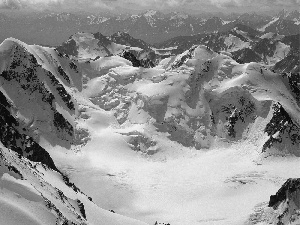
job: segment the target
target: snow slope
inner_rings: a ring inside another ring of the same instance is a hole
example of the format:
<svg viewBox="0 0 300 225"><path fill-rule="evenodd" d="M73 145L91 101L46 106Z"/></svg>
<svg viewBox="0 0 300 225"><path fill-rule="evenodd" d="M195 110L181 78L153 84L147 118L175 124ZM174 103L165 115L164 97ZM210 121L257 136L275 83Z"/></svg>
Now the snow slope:
<svg viewBox="0 0 300 225"><path fill-rule="evenodd" d="M50 48L27 45L14 39L8 39L0 47L1 57L1 107L0 126L6 129L0 154L1 219L9 224L18 224L22 216L26 224L51 224L69 221L78 224L140 224L169 223L173 225L192 224L267 224L271 221L262 216L255 220L257 212L273 210L267 204L270 198L288 178L299 177L300 134L299 117L299 100L288 79L271 71L257 63L240 64L233 60L230 53L215 53L204 45L194 46L181 54L166 60L154 68L133 67L131 62L119 56L108 56L89 61L77 61ZM52 169L38 157L34 163L28 159L35 149L28 155L25 134L34 140L50 157L54 164ZM68 136L55 134L55 124L60 124L62 130L73 131ZM52 114L58 111L61 115L61 121L56 122ZM13 94L8 87L13 87L22 94ZM44 101L47 93L51 93L51 101ZM15 217L10 217L9 210L16 211ZM13 142L3 142L13 136ZM36 68L28 73L27 68ZM49 76L57 81L48 80ZM34 83L38 89L31 87ZM31 75L35 78L28 81ZM71 101L74 107L69 107ZM31 122L25 122L32 117ZM12 135L16 132L21 135Z"/></svg>
<svg viewBox="0 0 300 225"><path fill-rule="evenodd" d="M120 66L109 70L106 74L88 81L85 92L93 103L106 110L111 119L106 118L105 113L96 114L87 109L85 118L82 122L91 133L91 141L81 149L81 154L85 156L87 161L71 163L66 167L64 162L60 163L74 181L93 197L98 204L107 209L113 209L122 214L152 223L159 221L172 224L241 224L246 221L256 208L260 205L265 207L270 195L275 192L287 178L299 176L298 169L299 159L292 154L299 155L299 142L295 150L286 146L291 144L282 126L273 138L285 140L281 144L286 147L286 152L275 142L270 149L264 146L271 136L264 130L275 116L271 106L279 101L295 123L299 117L299 107L290 90L282 81L279 75L273 73L257 63L240 65L226 55L219 55L202 46L197 46L170 61L167 71L161 66L151 69L134 68L126 66ZM237 124L230 124L235 114L240 115ZM211 111L214 116L215 123L209 121ZM82 181L82 177L91 177L88 183ZM227 107L229 112L218 110L223 106ZM95 187L104 186L104 190L95 191ZM283 161L275 155L286 155ZM232 128L237 135L233 137L230 132ZM112 125L104 121L113 120ZM121 126L114 121L114 116Z"/></svg>
<svg viewBox="0 0 300 225"><path fill-rule="evenodd" d="M135 221L119 215L109 212L98 207L72 183L66 184L65 179L62 175L44 166L40 163L34 163L1 146L0 151L1 160L0 163L1 179L0 183L1 189L1 195L0 199L1 203L1 223L9 225L28 224L50 224L93 224L102 225L117 224L126 224L130 225L137 224L144 224L141 222Z"/></svg>

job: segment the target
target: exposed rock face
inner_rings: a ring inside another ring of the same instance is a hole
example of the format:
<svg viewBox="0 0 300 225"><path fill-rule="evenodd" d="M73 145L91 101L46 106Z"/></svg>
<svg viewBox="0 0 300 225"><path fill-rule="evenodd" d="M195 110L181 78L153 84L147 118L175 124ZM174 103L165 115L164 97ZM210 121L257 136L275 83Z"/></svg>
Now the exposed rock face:
<svg viewBox="0 0 300 225"><path fill-rule="evenodd" d="M0 92L0 134L0 140L5 147L10 149L31 160L35 162L40 162L46 165L53 170L57 170L57 169L53 161L48 152L35 142L32 138L27 135L28 131L24 128L19 131L17 130L20 125L18 121L11 115L9 110L10 105L4 95Z"/></svg>
<svg viewBox="0 0 300 225"><path fill-rule="evenodd" d="M145 68L150 68L155 67L155 63L150 59L146 58L144 59L140 59L141 66Z"/></svg>
<svg viewBox="0 0 300 225"><path fill-rule="evenodd" d="M214 95L210 96L207 92L207 97L211 110L212 114L212 118L214 122L214 128L219 136L224 137L231 139L238 139L242 138L244 132L250 124L254 124L256 117L262 117L266 118L268 111L268 104L259 102L247 91L242 88L238 87L233 87L219 95ZM264 107L264 110L260 110Z"/></svg>
<svg viewBox="0 0 300 225"><path fill-rule="evenodd" d="M6 147L35 162L40 162L57 171L57 169L49 154L41 145L41 140L53 146L58 145L69 148L73 145L81 145L86 143L85 139L88 135L88 133L76 128L75 121L78 111L78 107L77 103L73 97L73 89L81 90L82 86L78 63L53 49L36 46L29 46L15 39L8 39L1 44L0 49L1 54L0 59L2 63L0 69L0 131L0 141Z"/></svg>
<svg viewBox="0 0 300 225"><path fill-rule="evenodd" d="M138 59L132 52L128 51L125 51L121 53L120 56L130 61L134 67L136 67L151 68L155 66L155 65L152 60L146 57L144 58Z"/></svg>
<svg viewBox="0 0 300 225"><path fill-rule="evenodd" d="M98 32L94 34L93 33L94 38L95 38L100 41L98 42L99 46L102 45L107 46L111 44L112 42L113 41L109 40L109 38L102 34Z"/></svg>
<svg viewBox="0 0 300 225"><path fill-rule="evenodd" d="M300 178L294 179L293 180L292 178L287 180L277 192L275 195L271 195L270 198L269 204L268 206L273 208L274 209L279 208L277 207L285 201L288 201L290 205L293 203L297 209L300 209Z"/></svg>
<svg viewBox="0 0 300 225"><path fill-rule="evenodd" d="M299 34L297 35L293 35L284 37L281 41L288 45L289 45L291 49L286 57L284 58L280 61L275 64L273 68L276 71L282 73L300 73L300 51L299 46L300 40L300 36Z"/></svg>
<svg viewBox="0 0 300 225"><path fill-rule="evenodd" d="M99 32L94 34L90 33L78 33L73 35L65 42L60 46L55 49L60 54L70 56L73 58L83 60L96 60L102 57L106 57L114 55L118 55L125 58L132 62L134 67L142 67L149 68L155 66L154 62L156 57L155 53L151 50L149 45L138 39L133 39L130 35L123 33L112 35L111 37L105 36ZM62 77L63 76L62 71L58 70Z"/></svg>
<svg viewBox="0 0 300 225"><path fill-rule="evenodd" d="M129 52L126 51L121 54L119 55L122 57L132 62L132 65L135 67L139 67L141 66L141 62L135 57L135 55Z"/></svg>
<svg viewBox="0 0 300 225"><path fill-rule="evenodd" d="M298 34L299 32L299 25L295 24L295 22L291 20L287 20L287 19L280 16L276 21L267 27L266 28L264 31L266 32L270 32L277 33L275 32L282 34L291 35Z"/></svg>
<svg viewBox="0 0 300 225"><path fill-rule="evenodd" d="M282 80L287 87L291 90L291 93L296 100L299 107L300 107L300 73L283 73L282 76Z"/></svg>
<svg viewBox="0 0 300 225"><path fill-rule="evenodd" d="M276 224L298 224L300 221L300 178L296 178L298 179L288 179L283 185L277 192L276 194L271 196L270 199L269 204L268 206L273 208L275 210L274 212L277 216L276 220L277 218Z"/></svg>
<svg viewBox="0 0 300 225"><path fill-rule="evenodd" d="M18 199L29 198L30 206L34 208L35 202L31 200L26 193L28 193L29 188L34 188L35 192L30 195L32 199L38 199L38 207L43 210L47 210L50 215L54 216L55 220L54 223L61 224L86 224L86 215L82 201L86 199L82 198L83 195L75 185L71 186L70 183L65 182L64 185L60 179L62 175L54 166L51 168L57 171L48 170L46 166L47 162L42 162L46 165L40 165L39 163L32 162L15 153L4 147L0 143L0 176L2 179L5 175L14 177L17 185L17 181L21 181L26 182L28 186L23 187L22 185L18 186ZM57 187L50 181L44 177L45 173L57 176L58 180L55 181L62 184ZM78 196L81 200L74 201L70 196L62 191L67 189L71 193ZM12 194L15 189L9 186L5 186L8 190L12 189ZM48 154L44 149L41 155ZM0 182L1 189L5 182ZM4 193L1 200L6 198ZM36 161L32 158L28 157L31 161ZM25 207L22 204L17 207ZM41 159L39 155L38 160ZM38 149L34 149L35 152ZM32 213L36 215L36 212Z"/></svg>
<svg viewBox="0 0 300 225"><path fill-rule="evenodd" d="M109 37L111 41L112 41L119 44L126 45L134 47L137 47L145 50L150 48L150 45L143 41L139 39L134 38L127 33L123 32L118 32L113 34Z"/></svg>
<svg viewBox="0 0 300 225"><path fill-rule="evenodd" d="M243 63L258 62L262 61L262 59L256 52L249 48L244 48L246 49L237 50L239 51L232 52L233 58L235 60L239 63Z"/></svg>
<svg viewBox="0 0 300 225"><path fill-rule="evenodd" d="M197 47L198 46L195 46L191 48L178 56L177 57L170 67L172 69L178 68L179 67L183 65L186 61L187 60L192 58L192 55L194 51Z"/></svg>
<svg viewBox="0 0 300 225"><path fill-rule="evenodd" d="M17 118L20 122L19 131L27 129L26 133L37 141L38 141L41 134L49 137L49 140L55 137L66 142L71 143L73 138L74 132L73 127L67 119L62 114L57 104L71 114L75 114L75 106L72 97L66 90L64 86L52 72L45 69L40 65L38 63L34 55L28 52L25 48L18 44L12 44L9 61L0 75L0 79L2 83L1 98L3 99L11 99L13 103L6 104L6 108L13 118ZM60 70L60 74L62 74L62 68L58 67ZM36 108L32 107L35 103ZM14 91L18 89L18 93ZM67 77L67 76L64 72L64 76Z"/></svg>
<svg viewBox="0 0 300 225"><path fill-rule="evenodd" d="M274 147L281 150L285 150L295 154L295 155L300 156L300 150L299 152L300 142L300 130L299 125L295 124L292 120L287 112L286 112L279 102L273 105L273 116L272 118L265 128L265 132L269 135L269 138L264 145L262 151L266 151L267 148Z"/></svg>
<svg viewBox="0 0 300 225"><path fill-rule="evenodd" d="M263 203L256 206L255 213L251 214L249 218L245 223L245 225L265 224L288 225L296 225L300 224L300 178L290 178L280 188L275 195L271 195L268 204Z"/></svg>
<svg viewBox="0 0 300 225"><path fill-rule="evenodd" d="M68 41L64 42L61 46L57 47L57 51L63 54L71 55L74 56L78 55L78 48L74 39L69 39Z"/></svg>

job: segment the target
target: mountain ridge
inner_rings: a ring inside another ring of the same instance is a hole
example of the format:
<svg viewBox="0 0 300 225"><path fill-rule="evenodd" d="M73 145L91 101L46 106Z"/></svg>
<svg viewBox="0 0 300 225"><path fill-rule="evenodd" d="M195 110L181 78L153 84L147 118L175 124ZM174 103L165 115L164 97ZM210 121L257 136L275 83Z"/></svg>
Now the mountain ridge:
<svg viewBox="0 0 300 225"><path fill-rule="evenodd" d="M13 208L28 224L42 215L38 224L64 223L85 224L153 224L157 221L173 224L195 224L204 221L230 224L283 221L299 221L298 191L290 191L296 206L287 204L288 199L281 194L290 185L290 181L281 186L287 179L298 175L300 136L299 112L300 112L298 75L291 72L283 74L260 62L235 62L231 44L218 52L206 45L194 45L179 54L170 54L149 68L142 67L140 56L149 54L147 45L123 33L117 33L111 39L103 34L82 32L75 34L59 48L28 45L16 39L6 39L0 46L0 101L0 127L2 131L0 141L0 187L4 187L0 199L5 221L15 225L8 211ZM233 29L228 35L235 34L242 46L253 38L268 44L275 39L262 38L256 31L250 39L251 29L241 26L245 30ZM293 49L297 49L297 36L279 38ZM270 204L257 205L270 198L278 189L277 197L271 197ZM140 50L131 43L136 43L145 48ZM163 50L151 47L151 51L158 52ZM36 212L25 209L29 204ZM23 209L22 213L16 210L17 206ZM258 55L270 53L263 50ZM8 201L17 203L9 206ZM271 218L262 215L276 215Z"/></svg>

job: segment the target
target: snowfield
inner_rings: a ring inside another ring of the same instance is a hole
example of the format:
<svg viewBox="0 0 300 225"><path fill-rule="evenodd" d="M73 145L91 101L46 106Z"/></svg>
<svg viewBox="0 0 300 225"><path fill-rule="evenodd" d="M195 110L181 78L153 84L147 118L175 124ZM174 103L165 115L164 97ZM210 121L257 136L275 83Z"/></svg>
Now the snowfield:
<svg viewBox="0 0 300 225"><path fill-rule="evenodd" d="M226 53L216 53L204 46L195 46L180 55L165 60L153 68L133 67L130 61L118 56L107 55L107 50L97 49L93 38L86 36L84 40L74 37L77 43L84 42L79 48L78 61L61 54L54 49L27 45L15 39L6 40L0 47L1 74L0 79L1 112L5 112L6 122L10 115L21 123L3 122L0 115L1 128L7 132L7 138L18 132L17 150L11 149L13 141L0 145L0 222L7 225L63 224L130 225L164 223L174 225L207 225L276 224L280 221L295 225L300 223L298 198L295 209L290 211L286 202L280 203L277 209L268 206L268 202L287 179L299 177L300 166L299 100L286 79L257 63L238 64ZM28 136L49 154L55 165L50 170L49 165L38 162L43 154L29 160L35 150L28 151L30 144L25 147L24 134ZM32 81L26 71L28 67L33 69L30 74L40 91L31 87ZM24 64L14 63L12 56L18 53ZM289 47L278 44L278 57L282 57L281 52ZM112 45L108 52L119 51L121 47ZM229 39L228 44L245 45ZM11 126L14 132L7 131L6 126ZM99 51L104 54L95 60ZM19 73L23 76L19 85ZM10 89L18 90L17 94ZM32 55L36 60L30 60Z"/></svg>

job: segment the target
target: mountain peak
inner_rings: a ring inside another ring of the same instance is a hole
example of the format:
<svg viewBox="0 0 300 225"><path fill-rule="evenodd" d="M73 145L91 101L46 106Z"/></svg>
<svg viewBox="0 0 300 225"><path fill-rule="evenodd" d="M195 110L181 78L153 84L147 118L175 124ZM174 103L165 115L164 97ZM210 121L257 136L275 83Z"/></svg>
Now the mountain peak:
<svg viewBox="0 0 300 225"><path fill-rule="evenodd" d="M149 17L151 17L157 14L159 12L155 10L147 10L144 14L144 16Z"/></svg>
<svg viewBox="0 0 300 225"><path fill-rule="evenodd" d="M286 16L290 13L284 9L282 9L277 15L278 18L282 19L286 17Z"/></svg>
<svg viewBox="0 0 300 225"><path fill-rule="evenodd" d="M111 36L130 36L127 32L119 31L114 34Z"/></svg>
<svg viewBox="0 0 300 225"><path fill-rule="evenodd" d="M171 14L170 12L171 19L186 19L190 16L181 12L172 12Z"/></svg>

